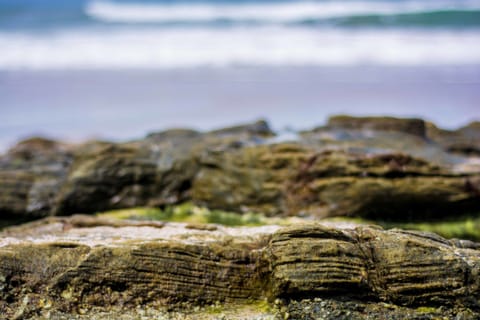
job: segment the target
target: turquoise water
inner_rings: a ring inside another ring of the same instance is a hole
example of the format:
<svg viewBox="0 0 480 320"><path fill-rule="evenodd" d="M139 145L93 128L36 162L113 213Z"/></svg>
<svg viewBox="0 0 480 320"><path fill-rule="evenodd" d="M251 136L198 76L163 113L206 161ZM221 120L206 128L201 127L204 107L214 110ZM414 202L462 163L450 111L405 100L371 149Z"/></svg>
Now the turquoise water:
<svg viewBox="0 0 480 320"><path fill-rule="evenodd" d="M297 1L273 0L207 0L203 1L167 0L71 0L67 1L53 0L1 0L0 5L0 27L12 30L29 30L59 29L67 27L79 27L107 25L130 25L134 23L155 25L164 27L181 26L198 26L223 27L235 25L260 25L277 24L293 26L298 25L309 25L343 27L447 27L470 28L480 26L480 2L475 0L323 0L311 1L301 0Z"/></svg>
<svg viewBox="0 0 480 320"><path fill-rule="evenodd" d="M375 65L480 64L480 0L304 0L292 1L264 0L207 0L203 1L145 0L0 0L0 70L29 69L101 69L150 68L160 69L185 68L204 66L238 66Z"/></svg>

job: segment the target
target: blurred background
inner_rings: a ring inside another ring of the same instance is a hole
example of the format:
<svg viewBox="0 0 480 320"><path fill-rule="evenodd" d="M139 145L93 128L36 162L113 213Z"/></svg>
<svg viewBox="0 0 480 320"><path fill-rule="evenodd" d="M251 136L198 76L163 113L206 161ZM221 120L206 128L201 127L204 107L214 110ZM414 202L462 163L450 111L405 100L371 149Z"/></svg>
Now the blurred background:
<svg viewBox="0 0 480 320"><path fill-rule="evenodd" d="M456 128L480 117L480 0L218 0L0 0L0 147L2 152L19 139L34 135L76 141L89 138L128 139L140 137L151 131L175 127L207 129L263 118L268 119L275 130L308 128L323 123L328 115L342 113L357 115L388 115L426 118L445 128Z"/></svg>

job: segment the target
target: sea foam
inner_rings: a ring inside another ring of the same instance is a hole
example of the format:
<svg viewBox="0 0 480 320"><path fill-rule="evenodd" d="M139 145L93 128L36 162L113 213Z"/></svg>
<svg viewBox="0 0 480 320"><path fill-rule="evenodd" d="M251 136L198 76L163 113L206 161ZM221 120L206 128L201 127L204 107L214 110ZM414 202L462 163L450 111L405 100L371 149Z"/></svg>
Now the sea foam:
<svg viewBox="0 0 480 320"><path fill-rule="evenodd" d="M219 67L237 65L260 66L353 65L451 65L480 64L480 35L478 31L453 32L449 31L369 30L343 30L326 28L319 30L313 28L269 26L271 27L197 28L171 28L111 29L103 30L89 29L58 31L44 34L0 33L0 69L117 69L140 68L160 69L211 66Z"/></svg>

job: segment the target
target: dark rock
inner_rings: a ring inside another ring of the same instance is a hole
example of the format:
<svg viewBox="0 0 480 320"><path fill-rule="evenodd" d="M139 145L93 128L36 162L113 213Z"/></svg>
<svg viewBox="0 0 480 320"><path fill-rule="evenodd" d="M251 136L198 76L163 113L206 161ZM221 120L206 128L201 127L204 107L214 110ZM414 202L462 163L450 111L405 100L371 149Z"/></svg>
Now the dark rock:
<svg viewBox="0 0 480 320"><path fill-rule="evenodd" d="M337 121L331 121L336 125L319 127L309 131L305 131L301 132L301 141L312 146L320 147L324 150L346 150L364 155L371 155L385 153L404 153L416 158L424 159L433 164L444 166L453 167L465 163L469 163L470 160L451 153L442 146L423 134L413 134L416 130L409 130L402 127L404 119L389 118L394 124L398 122L398 126L382 127L384 118L358 118L358 124L355 120L356 118L346 117L349 121L352 120L353 124L343 124L341 120L337 126ZM405 123L409 123L407 118ZM480 168L475 169L479 172ZM340 120L345 117L339 117ZM461 171L465 171L464 167Z"/></svg>
<svg viewBox="0 0 480 320"><path fill-rule="evenodd" d="M65 181L69 167L74 156L69 146L52 140L41 138L32 138L19 143L7 152L4 156L0 156L0 216L6 220L19 220L43 217L49 215L54 204L56 196L60 187Z"/></svg>
<svg viewBox="0 0 480 320"><path fill-rule="evenodd" d="M457 130L452 131L440 129L430 122L427 127L427 133L429 138L440 145L449 152L461 154L469 156L480 156L480 122L473 122L468 125Z"/></svg>
<svg viewBox="0 0 480 320"><path fill-rule="evenodd" d="M0 158L0 213L3 220L33 219L50 215L63 215L94 212L138 206L162 206L189 201L212 208L238 212L255 211L271 215L307 215L315 217L338 216L360 216L383 219L421 219L441 217L476 211L480 206L480 163L478 158L453 155L437 143L430 127L428 137L424 137L422 126L417 119L333 117L327 127L303 133L299 141L271 144L269 138L273 133L264 121L205 133L183 129L177 129L151 134L144 139L125 143L94 141L75 146L69 146L52 140L36 138L22 142ZM472 125L461 130L464 136L475 136L477 126Z"/></svg>
<svg viewBox="0 0 480 320"><path fill-rule="evenodd" d="M122 144L104 144L94 147L87 145L77 150L75 160L70 169L67 181L59 192L54 210L55 214L62 215L76 213L87 213L111 209L139 206L161 206L181 202L190 199L191 187L195 177L200 167L197 160L204 152L223 152L241 148L245 144L257 144L256 139L267 134L268 125L263 120L255 123L202 134L196 131L183 129L170 130L149 135L145 140Z"/></svg>
<svg viewBox="0 0 480 320"><path fill-rule="evenodd" d="M275 135L275 134L270 128L268 124L265 120L259 120L253 123L241 125L210 131L211 134L218 135L233 135L244 134L253 135L261 137L271 137Z"/></svg>
<svg viewBox="0 0 480 320"><path fill-rule="evenodd" d="M200 159L201 168L193 182L191 195L193 200L210 207L228 210L260 211L270 215L281 214L297 214L305 211L316 217L337 216L362 216L370 218L391 219L415 219L438 218L447 216L452 212L469 212L480 206L479 187L479 176L468 177L456 175L442 168L404 154L382 154L367 156L341 151L317 151L313 148L296 144L279 144L250 147L235 151L209 154Z"/></svg>
<svg viewBox="0 0 480 320"><path fill-rule="evenodd" d="M91 153L87 152L78 154L70 169L67 180L59 191L55 208L55 212L62 215L83 212L87 213L114 208L143 205L155 193L156 165L149 155L148 151L134 145L115 145L111 144L98 150L94 149Z"/></svg>

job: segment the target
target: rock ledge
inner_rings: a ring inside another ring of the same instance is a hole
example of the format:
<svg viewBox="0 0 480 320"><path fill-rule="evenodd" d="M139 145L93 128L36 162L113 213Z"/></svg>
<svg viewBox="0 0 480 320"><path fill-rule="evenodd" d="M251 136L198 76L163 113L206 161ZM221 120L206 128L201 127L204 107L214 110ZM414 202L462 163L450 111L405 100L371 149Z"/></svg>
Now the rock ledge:
<svg viewBox="0 0 480 320"><path fill-rule="evenodd" d="M173 223L139 226L137 222L108 225L108 221L89 217L76 216L69 218L51 218L18 228L7 229L0 236L0 313L12 318L28 318L49 312L80 313L93 308L134 308L140 306L174 307L186 304L200 306L218 303L248 303L252 301L293 301L304 298L339 298L375 303L381 302L406 307L431 306L462 307L480 316L480 245L469 241L446 240L434 234L396 230L387 231L373 226L358 226L354 228L333 228L318 224L307 224L284 228L278 226L233 228L214 226L206 228L193 225Z"/></svg>

